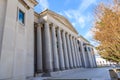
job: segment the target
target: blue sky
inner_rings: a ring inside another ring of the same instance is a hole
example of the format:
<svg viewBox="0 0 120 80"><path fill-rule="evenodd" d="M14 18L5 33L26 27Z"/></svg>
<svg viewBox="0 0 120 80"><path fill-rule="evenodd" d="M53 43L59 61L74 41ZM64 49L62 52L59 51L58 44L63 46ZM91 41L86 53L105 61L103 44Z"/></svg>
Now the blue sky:
<svg viewBox="0 0 120 80"><path fill-rule="evenodd" d="M95 8L101 0L36 0L40 3L35 7L35 11L39 13L44 10L48 8L49 9L57 13L62 15L68 19L72 24L79 34L81 35L87 39L93 44L95 44L95 43L92 38L93 33L91 31L92 26L93 28L94 14L94 10Z"/></svg>

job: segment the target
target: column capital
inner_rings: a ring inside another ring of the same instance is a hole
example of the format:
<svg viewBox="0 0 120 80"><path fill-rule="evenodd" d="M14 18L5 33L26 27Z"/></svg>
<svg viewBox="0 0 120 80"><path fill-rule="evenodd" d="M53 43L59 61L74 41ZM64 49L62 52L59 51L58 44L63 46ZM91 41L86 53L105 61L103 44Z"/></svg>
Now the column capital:
<svg viewBox="0 0 120 80"><path fill-rule="evenodd" d="M57 25L53 23L52 22L52 26L57 27Z"/></svg>
<svg viewBox="0 0 120 80"><path fill-rule="evenodd" d="M62 30L64 34L66 34L68 33L64 30Z"/></svg>
<svg viewBox="0 0 120 80"><path fill-rule="evenodd" d="M52 25L52 22L48 21L43 21L43 24L46 24L50 26L48 27L52 27L49 25Z"/></svg>
<svg viewBox="0 0 120 80"><path fill-rule="evenodd" d="M75 36L73 36L73 39L75 39Z"/></svg>
<svg viewBox="0 0 120 80"><path fill-rule="evenodd" d="M43 27L52 27L50 25L51 23L47 21L45 21L44 24L45 26Z"/></svg>
<svg viewBox="0 0 120 80"><path fill-rule="evenodd" d="M76 36L73 36L73 40L75 37Z"/></svg>
<svg viewBox="0 0 120 80"><path fill-rule="evenodd" d="M60 31L63 31L63 29L58 26L57 25L57 29Z"/></svg>
<svg viewBox="0 0 120 80"><path fill-rule="evenodd" d="M74 37L71 33L72 40Z"/></svg>
<svg viewBox="0 0 120 80"><path fill-rule="evenodd" d="M54 27L55 29L59 27L55 24L53 22L52 24L51 22L51 27Z"/></svg>
<svg viewBox="0 0 120 80"><path fill-rule="evenodd" d="M69 34L66 30L66 34L69 35Z"/></svg>
<svg viewBox="0 0 120 80"><path fill-rule="evenodd" d="M72 35L69 33L66 34L70 37Z"/></svg>
<svg viewBox="0 0 120 80"><path fill-rule="evenodd" d="M39 22L37 27L43 27L43 24L40 23Z"/></svg>
<svg viewBox="0 0 120 80"><path fill-rule="evenodd" d="M70 33L70 38L72 38L72 35Z"/></svg>
<svg viewBox="0 0 120 80"><path fill-rule="evenodd" d="M43 24L48 24L48 22L46 21L44 21Z"/></svg>
<svg viewBox="0 0 120 80"><path fill-rule="evenodd" d="M77 40L76 36L75 39L76 40Z"/></svg>
<svg viewBox="0 0 120 80"><path fill-rule="evenodd" d="M63 33L65 33L65 30L62 30Z"/></svg>

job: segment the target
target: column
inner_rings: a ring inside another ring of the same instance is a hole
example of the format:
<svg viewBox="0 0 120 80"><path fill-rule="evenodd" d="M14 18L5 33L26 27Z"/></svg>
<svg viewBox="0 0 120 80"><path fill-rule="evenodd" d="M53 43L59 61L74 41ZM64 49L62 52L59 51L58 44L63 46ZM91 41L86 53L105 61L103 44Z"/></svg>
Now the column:
<svg viewBox="0 0 120 80"><path fill-rule="evenodd" d="M94 67L95 66L94 61L94 55L92 51L92 48L90 46L90 50L92 62L92 67Z"/></svg>
<svg viewBox="0 0 120 80"><path fill-rule="evenodd" d="M87 64L85 54L83 42L80 43L81 49L82 55L83 55L84 67L87 67Z"/></svg>
<svg viewBox="0 0 120 80"><path fill-rule="evenodd" d="M41 31L41 26L42 25L38 24L37 31L37 70L38 72L42 72L43 70L43 68L42 63L43 65L42 60L42 44Z"/></svg>
<svg viewBox="0 0 120 80"><path fill-rule="evenodd" d="M56 34L55 30L55 26L54 23L51 29L52 29L52 44L53 56L53 65L54 69L53 67L54 71L60 70L59 69L59 65L58 56L57 45Z"/></svg>
<svg viewBox="0 0 120 80"><path fill-rule="evenodd" d="M80 55L79 48L77 40L76 39L77 48L78 58L79 66L80 68L82 64Z"/></svg>
<svg viewBox="0 0 120 80"><path fill-rule="evenodd" d="M94 67L97 67L95 56L94 50L95 49L91 48L92 56L93 54L93 59Z"/></svg>
<svg viewBox="0 0 120 80"><path fill-rule="evenodd" d="M89 59L90 65L89 67L93 67L92 62L92 58L91 53L89 48L91 48L87 46L87 51Z"/></svg>
<svg viewBox="0 0 120 80"><path fill-rule="evenodd" d="M44 31L45 37L44 35L45 43L45 52L44 50L45 54L44 52L45 59L44 63L45 61L45 70L44 68L45 72L51 72L53 68L52 67L52 59L51 48L50 35L50 28L48 23L46 22L45 21L44 27Z"/></svg>
<svg viewBox="0 0 120 80"><path fill-rule="evenodd" d="M77 46L75 40L75 38L73 39L75 52L76 62L76 66L79 67L78 57L77 50Z"/></svg>
<svg viewBox="0 0 120 80"><path fill-rule="evenodd" d="M70 36L71 48L72 52L73 62L74 68L76 68L76 63L75 54L73 42L72 36Z"/></svg>
<svg viewBox="0 0 120 80"><path fill-rule="evenodd" d="M70 68L73 68L73 63L72 58L70 45L70 41L69 34L67 34L67 42L68 52L68 56L69 60Z"/></svg>
<svg viewBox="0 0 120 80"><path fill-rule="evenodd" d="M58 42L58 47L59 57L59 61L60 69L63 70L65 69L64 60L63 51L62 44L61 33L59 28L59 26L57 30Z"/></svg>
<svg viewBox="0 0 120 80"><path fill-rule="evenodd" d="M82 56L81 52L80 41L78 44L78 48L80 61L80 67L82 67L83 66L82 61ZM79 51L79 49L80 49L80 50Z"/></svg>
<svg viewBox="0 0 120 80"><path fill-rule="evenodd" d="M65 68L68 69L69 69L69 62L68 55L68 51L66 41L66 37L65 39L66 35L65 37L65 32L64 29L62 33L63 41L63 49L65 62Z"/></svg>
<svg viewBox="0 0 120 80"><path fill-rule="evenodd" d="M77 58L75 46L74 40L74 36L72 39L73 47L74 51L74 55L75 63L75 68L77 68Z"/></svg>

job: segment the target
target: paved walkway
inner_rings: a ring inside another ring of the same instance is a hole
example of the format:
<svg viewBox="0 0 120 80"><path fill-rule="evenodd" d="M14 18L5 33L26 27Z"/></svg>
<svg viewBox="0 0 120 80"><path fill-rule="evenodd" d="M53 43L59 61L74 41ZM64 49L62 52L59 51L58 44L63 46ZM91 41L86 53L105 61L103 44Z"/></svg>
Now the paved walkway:
<svg viewBox="0 0 120 80"><path fill-rule="evenodd" d="M40 77L33 79L35 80L48 79L49 80L50 79L51 80L60 79L64 80L62 79L74 79L72 80L77 79L81 79L96 80L111 80L109 75L109 71L107 71L111 68L110 67L107 67L103 68L90 68L86 69L82 68L78 69L74 69L71 71L65 71L63 75L56 75L54 76L54 74L58 74L57 73L53 73L53 76L54 77L45 78L40 78Z"/></svg>

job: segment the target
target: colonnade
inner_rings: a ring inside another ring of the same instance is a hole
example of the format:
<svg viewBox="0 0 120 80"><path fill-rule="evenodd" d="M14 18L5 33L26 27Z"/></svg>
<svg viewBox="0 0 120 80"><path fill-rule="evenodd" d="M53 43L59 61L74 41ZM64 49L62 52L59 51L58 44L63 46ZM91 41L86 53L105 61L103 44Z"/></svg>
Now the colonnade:
<svg viewBox="0 0 120 80"><path fill-rule="evenodd" d="M59 26L52 23L52 24L48 22L44 22L43 24L38 24L37 29L37 70L40 72L48 72L62 70L69 69L78 68L82 66L81 61L81 57L79 56L81 56L79 51L77 41L77 37L74 36L67 31L64 31L66 30L60 28Z"/></svg>
<svg viewBox="0 0 120 80"><path fill-rule="evenodd" d="M82 64L84 67L89 68L96 67L97 66L96 63L94 52L92 47L88 44L84 43L84 45L81 41L81 45L80 45L82 49L81 48L82 52L81 50L82 55L81 56L83 57L82 60L83 61Z"/></svg>

